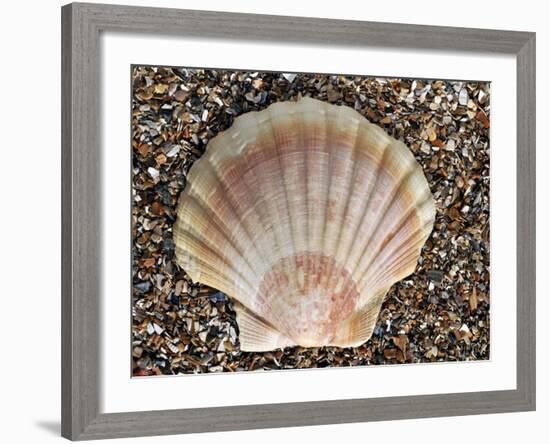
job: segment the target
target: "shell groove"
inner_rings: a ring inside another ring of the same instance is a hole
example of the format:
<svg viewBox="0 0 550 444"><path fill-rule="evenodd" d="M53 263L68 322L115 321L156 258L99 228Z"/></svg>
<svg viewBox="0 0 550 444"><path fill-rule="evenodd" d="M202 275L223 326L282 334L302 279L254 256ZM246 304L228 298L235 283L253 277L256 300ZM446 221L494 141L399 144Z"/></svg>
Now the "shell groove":
<svg viewBox="0 0 550 444"><path fill-rule="evenodd" d="M242 351L262 351L287 346L357 346L370 338L385 294L394 283L414 272L421 249L432 229L435 216L434 201L422 170L407 147L368 121L353 109L305 98L297 102L274 103L261 112L249 112L235 119L233 126L210 140L204 155L190 169L187 186L179 198L174 234L177 260L193 280L219 289L237 301L236 308Z"/></svg>

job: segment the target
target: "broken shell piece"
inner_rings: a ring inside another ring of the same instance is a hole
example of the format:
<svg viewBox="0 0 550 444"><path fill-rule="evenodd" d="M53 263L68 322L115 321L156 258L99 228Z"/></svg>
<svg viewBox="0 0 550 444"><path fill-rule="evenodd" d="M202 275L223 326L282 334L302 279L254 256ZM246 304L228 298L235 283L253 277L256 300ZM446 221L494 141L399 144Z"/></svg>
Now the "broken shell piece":
<svg viewBox="0 0 550 444"><path fill-rule="evenodd" d="M189 173L187 187L180 195L174 232L177 259L193 280L218 289L235 299L242 351L264 351L294 345L305 347L326 346L358 346L370 338L384 297L391 285L414 272L421 249L432 229L435 215L434 202L422 170L407 147L368 121L353 109L306 98L296 102L277 103L260 112L249 112L235 119L234 125L211 140L202 158L195 162Z"/></svg>

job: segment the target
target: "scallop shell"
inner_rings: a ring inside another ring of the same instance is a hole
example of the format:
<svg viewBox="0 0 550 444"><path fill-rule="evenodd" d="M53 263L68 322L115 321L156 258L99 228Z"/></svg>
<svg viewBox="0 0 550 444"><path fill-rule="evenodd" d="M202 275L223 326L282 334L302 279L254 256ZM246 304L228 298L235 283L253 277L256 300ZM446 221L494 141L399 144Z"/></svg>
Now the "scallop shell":
<svg viewBox="0 0 550 444"><path fill-rule="evenodd" d="M435 215L434 201L422 170L407 147L368 121L353 109L305 98L295 102L276 103L259 112L250 112L236 118L233 125L210 141L205 153L190 169L187 186L179 198L174 234L177 260L193 280L221 290L235 300L241 351L264 351L294 345L305 347L330 346L358 346L370 338L385 295L393 284L414 272L421 249L432 229Z"/></svg>

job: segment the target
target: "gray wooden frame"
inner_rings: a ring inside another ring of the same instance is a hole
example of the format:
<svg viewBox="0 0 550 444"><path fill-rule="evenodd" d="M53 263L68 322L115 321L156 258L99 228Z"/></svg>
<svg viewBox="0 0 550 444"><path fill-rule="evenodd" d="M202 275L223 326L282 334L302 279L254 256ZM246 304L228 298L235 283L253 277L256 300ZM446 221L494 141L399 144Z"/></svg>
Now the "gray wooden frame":
<svg viewBox="0 0 550 444"><path fill-rule="evenodd" d="M62 436L75 440L340 423L535 410L535 33L275 16L75 3L62 7ZM100 413L99 407L100 263L100 153L99 100L100 56L99 36L102 31L166 34L176 35L356 46L365 46L511 54L517 57L517 384L516 390L275 404L121 413Z"/></svg>

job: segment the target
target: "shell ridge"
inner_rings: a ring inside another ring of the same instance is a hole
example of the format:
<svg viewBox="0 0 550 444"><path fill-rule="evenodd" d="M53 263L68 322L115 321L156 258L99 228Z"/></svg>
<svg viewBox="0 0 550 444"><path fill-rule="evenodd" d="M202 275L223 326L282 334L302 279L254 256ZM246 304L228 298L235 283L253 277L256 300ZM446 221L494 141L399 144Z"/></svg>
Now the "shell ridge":
<svg viewBox="0 0 550 444"><path fill-rule="evenodd" d="M217 170L208 158L210 168L212 171L217 182L222 188L225 192L225 193L229 198L228 203L233 214L240 214L235 203L237 199L232 192L229 186L226 184L218 170ZM257 257L263 261L263 258L253 237L250 233L248 227L243 226L243 230L246 235L247 241L254 246L257 253ZM224 218L220 217L214 210L212 213L215 214L218 220L223 221ZM226 162L230 161L235 157L230 157L223 160ZM234 235L233 231L228 227L231 234ZM244 182L246 186L246 182L242 181Z"/></svg>
<svg viewBox="0 0 550 444"><path fill-rule="evenodd" d="M259 185L252 193L263 196L254 202L254 210L261 221L266 222L265 218L261 218L261 212L256 209L256 205L264 205L271 216L271 221L277 221L276 225L282 226L281 220L277 211L268 205L268 201L265 197L266 191L265 180L261 180L259 176L256 168L252 167L248 170L254 177ZM253 310L261 304L253 304L255 295L263 301L263 296L253 287L248 295L230 295L238 300L244 305L248 306L247 300L250 299L250 310ZM246 157L244 154L252 141L251 140L240 137L238 142L246 145L237 156L230 152L224 161L229 161L244 157L246 163ZM277 229L270 230L268 226L263 225L268 235L272 235L273 245L277 251L283 251L283 244L279 238ZM265 257L256 247L256 257L262 261L265 265L262 274L270 268ZM218 182L223 186L224 190L228 191L228 188L219 175L215 172ZM254 113L251 119L258 121L258 113ZM243 125L239 125L235 131L239 131ZM235 211L232 201L231 203L232 210ZM243 180L247 185L248 188L250 184ZM209 162L209 166L213 166L212 162ZM262 122L265 126L266 119ZM223 146L218 148L223 150ZM279 165L279 171L282 170ZM215 171L217 168L211 168ZM252 238L249 233L246 234ZM268 123L271 124L271 119ZM280 166L280 162L278 158L278 160Z"/></svg>
<svg viewBox="0 0 550 444"><path fill-rule="evenodd" d="M326 236L327 222L329 214L330 208L329 198L332 187L333 178L334 174L334 157L331 150L327 150L328 154L328 183L326 187L325 199L323 201L325 203L322 234L321 241L321 250L324 251L326 250ZM329 124L329 114L330 110L328 108L324 114L325 122L325 126L327 135L325 139L325 148L328 148L329 134L333 133L334 129ZM320 257L319 262L320 264Z"/></svg>
<svg viewBox="0 0 550 444"><path fill-rule="evenodd" d="M296 145L303 150L304 155L303 174L301 175L303 178L304 194L304 207L306 211L306 214L309 214L310 196L309 197L310 181L313 179L310 177L309 164L310 155L312 155L310 147L306 145L304 134L306 129L306 121L304 115L307 108L304 110L297 111L297 117L293 120L296 122L300 122L300 126L298 130L299 137ZM310 240L311 232L311 225L309 217L305 217L305 234L304 238L305 242L305 251L308 252L312 251ZM304 280L304 293L309 295L311 277L307 271ZM304 106L309 102L303 102Z"/></svg>
<svg viewBox="0 0 550 444"><path fill-rule="evenodd" d="M341 249L341 240L344 229L345 222L348 215L351 200L353 192L347 193L345 205L343 211L342 225L338 231L338 235L336 243L336 250L334 253L334 261L328 277L332 277L334 270L334 265L339 258L339 253ZM351 151L351 162L354 166L357 161L357 137L360 127L360 121L357 121L354 129L355 133L354 142ZM355 182L358 168L353 167L351 176L347 185L347 189L352 189ZM330 279L329 288L331 292L337 284L337 279ZM347 296L352 291L351 287L346 295ZM346 264L342 263L343 268ZM351 273L352 277L353 279L353 274Z"/></svg>
<svg viewBox="0 0 550 444"><path fill-rule="evenodd" d="M368 261L366 265L361 265L366 256L360 256L357 263L362 271L360 272L361 276L367 275L371 276L383 266L387 265L387 259L392 257L391 248L387 253L386 251L392 244L392 242L399 233L402 232L407 222L414 213L421 221L422 208L430 204L432 198L430 194L428 193L423 200L412 205L408 210L405 216L400 219L398 225L392 232L385 242L385 244L376 256L372 255L368 257ZM429 226L433 224L433 217L430 216L427 221L423 221L422 225L409 235L403 242L407 242L410 238L416 238L420 232L422 235L420 240L422 241L419 248L425 243L431 231L425 232ZM372 270L370 269L374 262L374 261L380 259L379 264Z"/></svg>
<svg viewBox="0 0 550 444"><path fill-rule="evenodd" d="M376 188L380 176L380 172L386 156L388 155L391 144L386 144L383 149L380 159L376 167L376 171L374 175L375 179L374 183L368 189L366 201L362 209L361 216L353 234L349 239L356 240L363 225L367 215L373 193ZM360 299L362 299L361 290L362 290L359 286L360 276L356 276L356 263L352 262L353 266L349 268L349 259L342 265L347 268L357 285L357 289L360 293ZM355 244L353 241L348 247L347 255L343 257L348 258ZM371 129L370 122L368 126L364 128L367 132ZM347 298L353 289L349 288L346 296ZM358 170L357 166L354 171ZM372 238L371 234L368 239Z"/></svg>
<svg viewBox="0 0 550 444"><path fill-rule="evenodd" d="M361 342L364 342L370 338L378 317L381 307L383 301L387 293L386 289L375 294L371 299L370 304L366 305L365 310L364 308L359 326L355 333L362 338Z"/></svg>
<svg viewBox="0 0 550 444"><path fill-rule="evenodd" d="M324 206L318 213L325 215L325 217L320 217L322 227L320 227L321 236L318 241L318 243L312 250L319 253L315 257L315 270L319 270L321 265L321 257L326 225L326 212L329 193L330 184L332 176L329 172L331 163L331 152L327 148L331 133L328 123L328 115L329 111L326 106L324 106L321 113L323 117L323 124L321 126L324 131L324 145L322 151L327 154L328 159L327 160L326 172L329 179L327 182L325 179L326 186L323 187L323 195L319 202ZM321 278L318 278L318 286L321 282Z"/></svg>
<svg viewBox="0 0 550 444"><path fill-rule="evenodd" d="M390 153L389 146L392 144L388 144L383 147L383 151L381 157L380 155L380 160L376 166L375 174L374 175L375 179L373 184L369 191L366 199L366 203L362 215L361 220L362 222L358 224L356 232L354 234L354 239L357 239L358 233L366 222L367 221L366 217L372 201L372 196L373 196L380 179L380 172L382 168L382 165L386 157ZM350 271L351 275L355 277L356 269L356 264ZM367 247L369 242L367 241Z"/></svg>
<svg viewBox="0 0 550 444"><path fill-rule="evenodd" d="M263 263L264 267L261 269L264 271L269 268L269 264L267 262L258 245L254 239L254 235L250 231L249 227L247 226L247 222L243 222L245 226L243 228L248 239L254 247L256 254L256 258ZM229 187L225 184L220 175L210 162L211 167L214 171L216 178L223 188L226 193L226 195L230 197L229 202L232 211L236 214L240 214L235 204L238 200L231 191ZM262 199L257 199L251 207L251 209L255 214L261 222L262 219L259 212L256 208L258 201L265 202L265 198L262 192ZM250 184L245 180L243 175L241 183L244 184L251 194L252 195L258 195L259 188L253 190L250 188ZM227 162L234 160L238 156L230 156L224 160ZM255 178L258 179L255 168L247 170L253 173ZM266 228L266 232L269 236L272 232ZM257 183L261 183L262 181L257 180ZM246 152L246 147L242 150ZM246 161L246 155L245 158L245 163Z"/></svg>
<svg viewBox="0 0 550 444"><path fill-rule="evenodd" d="M259 307L257 305L255 311L246 305L241 303L242 306L250 312L255 317L258 322L262 322L268 325L270 329L279 332L292 330L292 326L289 322L289 317L285 315L285 311L280 309L283 302L281 298L273 300L267 300L268 307ZM271 309L270 313L272 317L271 321L267 321L263 313L269 306ZM251 332L252 336L255 333Z"/></svg>
<svg viewBox="0 0 550 444"><path fill-rule="evenodd" d="M280 174L283 179L283 187L285 195L285 206L288 216L290 227L290 236L292 243L292 255L296 255L296 243L293 229L295 225L290 211L289 204L289 194L287 184L287 179L282 166L281 159L281 152L275 135L275 131L273 127L274 120L273 118L274 114L272 108L266 108L272 118L268 120L270 121L268 126L274 141L275 141L275 147L277 154L277 162ZM291 275L294 280L295 288L297 288L297 278L295 273L289 273L288 266L288 262L286 262L285 271L286 275ZM277 211L274 212L277 214Z"/></svg>
<svg viewBox="0 0 550 444"><path fill-rule="evenodd" d="M200 244L202 248L208 251L209 256L216 258L219 261L220 265L230 263L228 260L229 258L227 254L218 252L220 249L212 245L210 239L207 240L194 230L194 227L187 230L185 235L187 239L180 237L183 241L185 245L189 246L193 243ZM250 292L254 287L253 283L249 281L249 280L243 272L232 267L225 266L224 269L239 277L249 288ZM179 251L178 257L183 257L188 252L181 247L176 247L176 251ZM196 249L193 248L187 248L192 251ZM229 275L226 271L225 275ZM199 254L195 255L199 257ZM203 261L201 262L205 263L207 262Z"/></svg>
<svg viewBox="0 0 550 444"><path fill-rule="evenodd" d="M392 265L388 270L383 272L372 281L371 287L374 289L384 289L387 291L396 283L413 273L417 263L412 262L418 255L419 248L413 244L405 251L402 257L394 263ZM390 282L388 278L393 276L400 276ZM407 269L404 265L408 265ZM401 270L401 273L396 273Z"/></svg>
<svg viewBox="0 0 550 444"><path fill-rule="evenodd" d="M395 238L402 230L411 216L419 214L419 210L432 198L428 194L420 203L416 203L411 206L399 220L397 225L392 230L390 234L382 243L384 243L382 250L378 251L378 255L371 255L366 265L362 268L363 272L367 272L373 264L375 260L381 257L386 260L386 256L381 256ZM424 230L426 224L420 227L417 231L419 232ZM360 256L358 263L359 266L363 256ZM408 238L413 237L416 233L416 231L408 237ZM381 245L376 245L377 249Z"/></svg>
<svg viewBox="0 0 550 444"><path fill-rule="evenodd" d="M338 233L337 244L337 250L335 256L339 258L341 249L350 246L343 247L341 241L342 237L342 233L344 230L345 221L347 220L350 210L350 205L353 195L357 177L358 171L359 169L354 165L352 172L350 181L348 187L351 191L347 196L345 209L344 210L344 216L342 220L342 224L341 228ZM358 161L358 136L361 129L361 122L357 121L354 130L354 143L351 151L352 153L351 160L353 164L357 165ZM356 238L356 231L353 236L350 237L350 241ZM345 266L344 262L342 265ZM364 217L364 214L361 216Z"/></svg>
<svg viewBox="0 0 550 444"><path fill-rule="evenodd" d="M279 228L284 226L283 220L279 211L271 205L269 199L266 198L268 191L265 178L260 177L257 170L254 165L250 165L245 155L244 158L250 174L254 176L254 180L257 185L252 192L262 197L255 201L254 206L266 234L271 238L273 243L272 254L268 259L276 260L280 256L284 250L284 243L281 238L282 234ZM262 312L271 304L259 290L259 288L254 288L247 298L241 297L236 299L249 310L253 312L259 311ZM272 118L260 120L261 112L254 113L257 124L268 130L273 140L274 138L274 132L272 126ZM285 193L285 203L286 213L289 213L286 190L283 183L283 189ZM277 157L277 164L279 175L283 175L278 154ZM266 259L266 269L263 274L270 269L271 261L269 266ZM290 274L287 266L284 273ZM249 181L247 185L251 190ZM262 255L263 259L267 255ZM256 296L257 301L253 300Z"/></svg>
<svg viewBox="0 0 550 444"><path fill-rule="evenodd" d="M187 186L192 185L195 177L198 173L195 172L201 168L200 166L206 156L208 156L208 150L206 150L203 155L194 162L193 167L198 167L196 168L190 168L187 172L186 180L186 184L182 193L184 193ZM211 143L210 141L209 144Z"/></svg>
<svg viewBox="0 0 550 444"><path fill-rule="evenodd" d="M273 257L277 257L283 250L284 244L280 238L281 234L276 227L283 226L281 216L272 205L269 205L269 201L266 197L267 191L265 180L257 174L258 172L254 165L250 165L247 157L243 156L247 167L247 171L254 176L254 182L259 185L253 190L250 187L250 183L247 182L247 187L256 195L261 196L261 198L256 199L254 205L254 210L258 215L266 234L272 239L274 251ZM254 288L245 302L244 298L235 298L249 310L253 312L258 309L262 310L263 305L268 303L258 288ZM253 116L258 125L262 125L270 130L273 136L273 131L271 127L271 119L265 119L260 121L259 117L261 113L257 112ZM265 274L272 264L268 264L266 256L258 251L258 257L264 260L266 267L261 275ZM277 163L279 166L279 173L281 173L280 161L277 155ZM269 215L269 220L265 220L265 214ZM287 200L286 189L285 191L285 206ZM259 210L259 206L263 206L264 211ZM254 297L258 297L259 301L254 301ZM246 148L242 151L246 151Z"/></svg>
<svg viewBox="0 0 550 444"><path fill-rule="evenodd" d="M180 238L192 251L195 249L190 247L189 239L186 240L185 237L192 238L193 242L209 246L209 252L216 252L220 250L219 245L212 245L212 236L203 237L201 232L197 231L193 223L183 221L183 218L186 213L185 209L189 209L191 202L195 204L199 210L199 214L201 218L207 218L210 226L214 229L219 236L224 239L229 247L227 252L223 255L217 254L215 256L225 268L232 268L227 264L231 264L231 252L235 257L240 259L241 263L247 267L246 272L247 275L254 276L255 267L250 261L247 254L243 254L244 246L234 242L234 233L230 230L224 230L225 223L221 225L216 222L223 220L215 212L213 208L207 203L194 186L189 186L180 197L185 203L180 206L181 211L174 229L174 235L176 239ZM247 278L247 283L250 288L254 288L252 281ZM181 249L178 256L183 258L186 252ZM235 273L242 275L243 271L231 270ZM216 176L214 168L209 168L210 171ZM189 263L189 260L182 259L182 263ZM219 178L216 178L216 182L220 183ZM187 227L182 230L181 225ZM211 162L206 162L210 166ZM211 217L215 213L215 218ZM235 212L234 207L231 211ZM249 238L247 243L251 242Z"/></svg>
<svg viewBox="0 0 550 444"><path fill-rule="evenodd" d="M407 260L411 260L418 255L423 245L429 236L430 231L426 230L431 226L431 221L414 231L403 243L406 248L401 253L398 260L393 263L388 264L388 260L391 259L391 254L387 253L384 255L383 260L376 268L367 272L366 275L372 277L373 279L372 283L374 287L384 280L388 275L392 275L396 270L400 268L402 263L406 263ZM376 274L382 269L384 272L379 275ZM408 275L409 273L398 279L399 280ZM416 260L413 265L416 267ZM388 267L388 269L384 270L384 267ZM407 241L412 244L410 246Z"/></svg>
<svg viewBox="0 0 550 444"><path fill-rule="evenodd" d="M240 119L246 115L242 115L235 119L233 126L227 130L228 137L233 140L237 140L242 149L236 153L230 152L229 155L218 161L222 164L229 162L240 157L252 141L250 137L245 137L245 135L250 133L248 120ZM221 184L226 194L232 197L231 208L234 214L239 214L234 203L236 199L231 192L230 188L223 181L214 164L214 157L217 151L224 150L224 145L218 135L211 140L203 156L195 162L195 166L200 161L206 163L213 172L218 183ZM249 228L245 228L245 233L250 243L254 246L256 253L256 258L264 265L262 272L268 269L270 264L265 260L265 254L262 254ZM262 224L266 233L270 236L275 244L279 244L274 234L268 229L269 225L261 213L256 209L257 201L250 208ZM248 114L250 120L260 121L261 112L253 111ZM248 181L247 182L244 177L242 183L250 190L252 195L258 194L258 188L252 190ZM254 168L248 169L253 173L257 183L264 183L258 177ZM198 168L192 168L190 172L198 171ZM191 176L188 181L192 181Z"/></svg>
<svg viewBox="0 0 550 444"><path fill-rule="evenodd" d="M296 168L301 171L297 182L298 187L291 192L295 196L303 196L303 201L301 205L306 212L308 208L308 167L307 163L308 155L308 150L305 145L304 136L304 124L302 115L304 114L303 108L306 103L295 102L295 110L292 123L296 128L297 139L294 143L297 148L297 153L303 160L301 167ZM291 232L293 236L293 253L295 269L299 269L298 254L300 250L309 251L308 235L309 231L309 218L305 217L303 222L305 225L305 229L296 217L292 217L293 212L291 210L289 213L291 221ZM299 247L296 237L301 238L306 242L304 248ZM307 294L308 279L306 275L304 281L305 294ZM303 230L304 235L300 236L298 229ZM283 175L286 187L287 183L287 176ZM294 203L295 207L299 208L300 204ZM286 171L287 167L282 169ZM300 188L304 191L302 194Z"/></svg>
<svg viewBox="0 0 550 444"><path fill-rule="evenodd" d="M359 268L363 257L369 254L369 250L381 227L388 228L387 225L382 224L396 200L396 197L414 173L415 173L415 169L411 169L401 176L397 184L385 198L382 208L378 213L376 219L370 223L370 226L375 228L370 234L357 259L352 261L355 265L352 272L358 272L362 274L366 272L376 257L372 253L369 259L366 266ZM404 216L398 222L398 226L393 232L394 237L399 231L410 215L414 213L417 207L414 203L413 203ZM375 249L370 249L374 252ZM376 248L377 244L374 244Z"/></svg>
<svg viewBox="0 0 550 444"><path fill-rule="evenodd" d="M198 160L203 160L203 168L207 165L217 182L226 192L228 188L217 171L212 162L212 156L213 150L223 150L225 146L211 143L209 146L210 149ZM246 292L240 292L236 294L232 291L223 291L232 297L240 301L242 304L247 306L250 310L254 310L253 304L255 295L257 295L256 286L249 284L250 289ZM269 267L265 255L260 253L256 246L256 258L264 264L262 275ZM255 169L253 167L251 171L260 187L255 189L253 193L258 195L259 189L264 190L265 187L261 185L266 181L259 180ZM254 209L260 221L265 223L265 219L257 209L256 206L260 203L265 203L265 199L260 199L255 201ZM228 152L226 157L221 160L220 163L229 162L239 157L230 152ZM275 246L280 245L280 243L277 239L276 235L273 230L266 229L265 232L272 236ZM199 193L191 186L184 199L192 194L199 195ZM246 230L245 233L249 238L252 245L257 245L252 241L253 237ZM235 214L236 207L230 202L231 211ZM210 207L206 203L203 198L199 196L200 202L205 203L204 207ZM239 257L249 258L250 254L244 254ZM273 212L270 212L272 221L274 219ZM250 189L249 183L245 181L246 186ZM221 290L220 286L210 285ZM188 230L194 230L189 225ZM224 220L218 216L217 220ZM188 184L193 185L193 181ZM264 224L261 225L265 228ZM195 169L194 171L199 171ZM184 193L188 190L186 189Z"/></svg>
<svg viewBox="0 0 550 444"><path fill-rule="evenodd" d="M197 271L193 269L193 265L189 268L187 272L195 282L201 281L200 282L210 286L214 287L227 294L233 291L233 284L228 273L219 270L208 262L200 258L190 257L193 261L199 262L200 268L197 280L193 275L196 275ZM188 251L182 251L177 257L182 257L188 255Z"/></svg>
<svg viewBox="0 0 550 444"><path fill-rule="evenodd" d="M411 242L403 252L404 255L390 265L387 271L377 271L377 274L373 274L369 273L365 275L365 282L370 279L370 286L374 289L386 288L388 291L392 285L408 276L415 271L417 264L414 260L418 255L420 253L421 247L417 246L415 242ZM396 280L388 284L388 276L397 276Z"/></svg>
<svg viewBox="0 0 550 444"><path fill-rule="evenodd" d="M338 236L341 234L341 225L336 227L332 224L325 222L325 229L323 233L323 245L322 250L325 254L331 256L336 262L337 258L338 244L334 242L329 233ZM350 168L349 165L353 165L354 157L355 153L351 150L345 150L351 157L343 160L337 156L330 156L331 163L330 176L330 182L328 192L328 196L332 196L338 188L334 188L335 181L331 179L336 175L336 170L343 167ZM345 214L349 200L349 195L344 203L342 200L333 200L327 199L327 203L325 215L325 221L340 220L336 217ZM337 136L340 132L339 127L333 122L339 118L341 107L335 106L335 108L330 108L331 119L329 127L334 125L333 134ZM333 289L337 284L337 279L334 279L334 263L332 263L327 273L326 284L329 289ZM346 186L349 190L351 182L351 177L350 177ZM353 176L353 166L351 166L352 170L352 174L347 174L346 176ZM332 245L327 242L331 241Z"/></svg>
<svg viewBox="0 0 550 444"><path fill-rule="evenodd" d="M357 346L368 340L371 336L378 317L379 312L381 308L381 304L387 292L383 291L377 293L360 308L355 311L345 320L339 325L336 331L336 335L334 345L347 347L352 346Z"/></svg>
<svg viewBox="0 0 550 444"><path fill-rule="evenodd" d="M392 263L388 270L384 270L376 280L373 280L373 287L376 287L376 285L382 285L385 279L386 280L388 275L390 276L396 274L397 271L404 268L404 264L408 264L412 259L418 255L419 247L412 242L408 247L399 258L399 259ZM402 271L403 277L405 277L413 272L416 267L416 263L411 263L406 271Z"/></svg>
<svg viewBox="0 0 550 444"><path fill-rule="evenodd" d="M208 217L210 223L216 230L226 241L244 262L245 261L251 271L257 271L255 264L251 263L249 258L249 254L246 254L244 246L236 242L237 237L233 231L215 211L211 206L207 205L200 195L192 190L187 195L188 199L195 201L204 213L205 217ZM244 234L246 234L246 244L252 244L258 253L257 255L263 262L263 258L259 253L258 248L245 227L243 225ZM230 200L228 200L232 213L237 214L235 208ZM208 243L211 239L207 239Z"/></svg>
<svg viewBox="0 0 550 444"><path fill-rule="evenodd" d="M246 165L246 172L250 173L253 177L253 182L258 185L254 188L251 183L247 180L247 175L243 173L243 179L251 193L262 197L254 201L253 210L257 215L259 220L261 221L262 227L271 240L276 252L282 251L283 244L279 238L278 231L273 226L273 221L281 222L281 220L276 210L271 207L268 203L269 201L266 197L266 190L264 178L260 177L254 165L250 164L248 157L244 156L244 161ZM254 116L259 124L265 125L266 120L259 120L261 112L255 112ZM270 218L266 221L266 215ZM261 207L263 211L260 210Z"/></svg>
<svg viewBox="0 0 550 444"><path fill-rule="evenodd" d="M308 194L309 186L309 166L308 164L309 160L309 156L311 155L309 147L306 148L308 149L304 149L304 172L303 177L305 190L304 195L304 204L307 213L309 210L309 192ZM310 224L309 217L305 217L305 239L306 251L310 251L309 235L310 231ZM300 136L299 141L299 146L305 147L304 134L303 128L305 123L302 120L300 129L298 132ZM310 277L311 276L307 275L304 282L305 294L309 294ZM300 119L296 119L296 121L300 121Z"/></svg>
<svg viewBox="0 0 550 444"><path fill-rule="evenodd" d="M288 346L293 345L292 341L275 328L268 322L241 304L237 303L234 308L237 316L239 331L239 340L242 351L272 350L276 348L282 348Z"/></svg>

